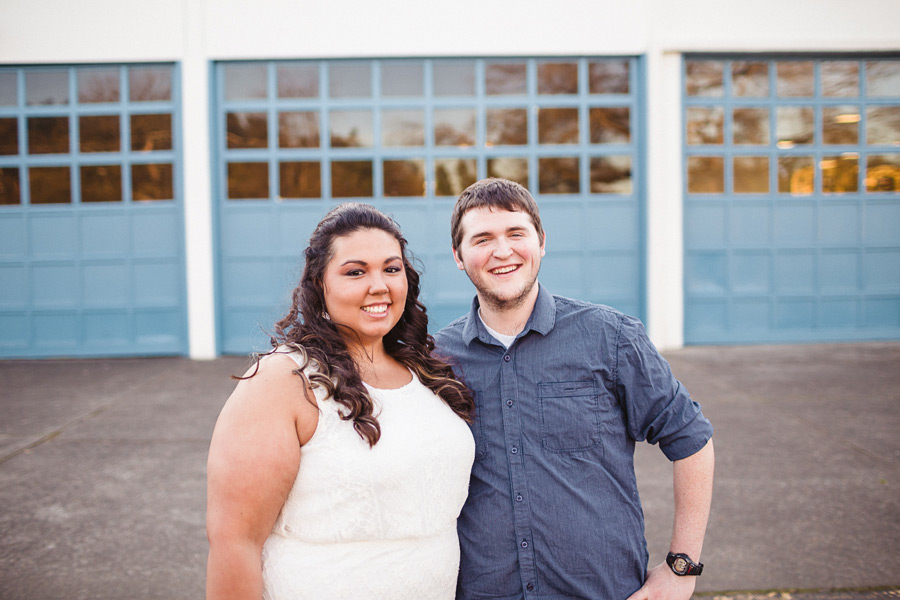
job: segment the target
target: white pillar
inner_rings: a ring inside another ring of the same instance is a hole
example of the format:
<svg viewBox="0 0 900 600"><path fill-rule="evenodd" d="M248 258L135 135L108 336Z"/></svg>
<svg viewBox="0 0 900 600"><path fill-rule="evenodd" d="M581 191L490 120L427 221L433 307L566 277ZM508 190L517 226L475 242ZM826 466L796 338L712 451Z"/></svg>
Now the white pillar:
<svg viewBox="0 0 900 600"><path fill-rule="evenodd" d="M681 141L681 54L652 49L647 54L647 168L648 175L647 208L647 309L648 333L655 344L662 350L684 346L683 245L682 152Z"/></svg>
<svg viewBox="0 0 900 600"><path fill-rule="evenodd" d="M189 357L196 359L213 359L216 355L214 264L213 255L213 210L211 180L211 166L209 68L209 62L206 53L206 2L202 0L184 0L185 36L185 50L182 68L182 95L183 109L185 234L188 313Z"/></svg>

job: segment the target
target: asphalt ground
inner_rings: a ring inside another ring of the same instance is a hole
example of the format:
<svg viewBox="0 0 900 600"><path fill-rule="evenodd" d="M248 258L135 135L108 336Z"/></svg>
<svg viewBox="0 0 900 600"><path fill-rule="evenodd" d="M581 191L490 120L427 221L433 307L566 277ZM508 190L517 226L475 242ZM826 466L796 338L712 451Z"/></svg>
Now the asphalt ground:
<svg viewBox="0 0 900 600"><path fill-rule="evenodd" d="M235 384L228 375L242 373L248 362L245 357L227 357L208 362L182 358L0 361L0 600L199 598L205 594L205 463L209 440L218 412ZM900 341L856 344L719 347L690 347L665 353L674 370L715 425L716 475L713 505L702 558L706 570L698 580L697 597L743 600L852 600L900 597ZM671 531L672 507L671 466L656 448L639 444L636 461L652 564L662 561Z"/></svg>

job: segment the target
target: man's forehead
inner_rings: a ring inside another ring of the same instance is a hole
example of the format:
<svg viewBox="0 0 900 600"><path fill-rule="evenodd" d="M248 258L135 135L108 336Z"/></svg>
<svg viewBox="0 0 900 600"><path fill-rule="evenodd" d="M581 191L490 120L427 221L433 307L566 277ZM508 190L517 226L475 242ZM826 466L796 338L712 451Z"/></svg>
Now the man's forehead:
<svg viewBox="0 0 900 600"><path fill-rule="evenodd" d="M495 224L507 224L508 227L520 227L524 225L534 225L531 217L527 212L519 210L507 210L501 207L487 206L479 206L470 209L462 216L461 223L465 230L474 227L478 227L479 223L484 223L489 221Z"/></svg>

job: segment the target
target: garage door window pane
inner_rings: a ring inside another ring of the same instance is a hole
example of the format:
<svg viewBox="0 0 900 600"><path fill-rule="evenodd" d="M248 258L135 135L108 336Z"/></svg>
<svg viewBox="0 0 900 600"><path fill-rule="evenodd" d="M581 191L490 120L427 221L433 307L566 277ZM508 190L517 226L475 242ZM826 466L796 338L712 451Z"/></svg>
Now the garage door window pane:
<svg viewBox="0 0 900 600"><path fill-rule="evenodd" d="M487 141L488 146L501 145L522 145L527 144L527 110L523 108L511 108L507 109L487 109L486 114Z"/></svg>
<svg viewBox="0 0 900 600"><path fill-rule="evenodd" d="M527 67L525 63L488 63L485 67L485 90L487 95L523 95L527 93Z"/></svg>
<svg viewBox="0 0 900 600"><path fill-rule="evenodd" d="M420 110L383 110L382 115L382 145L386 147L418 147L424 145L424 112Z"/></svg>
<svg viewBox="0 0 900 600"><path fill-rule="evenodd" d="M21 203L19 177L19 169L15 167L5 167L0 169L0 205L17 205Z"/></svg>
<svg viewBox="0 0 900 600"><path fill-rule="evenodd" d="M580 192L579 177L579 159L574 157L542 158L538 159L539 175L539 192L543 194L576 194Z"/></svg>
<svg viewBox="0 0 900 600"><path fill-rule="evenodd" d="M71 203L71 190L70 171L69 167L29 167L30 204L64 204Z"/></svg>
<svg viewBox="0 0 900 600"><path fill-rule="evenodd" d="M820 66L822 93L824 97L859 97L859 70L857 61L824 61Z"/></svg>
<svg viewBox="0 0 900 600"><path fill-rule="evenodd" d="M27 119L28 135L28 154L63 154L69 152L69 122L68 117L31 117Z"/></svg>
<svg viewBox="0 0 900 600"><path fill-rule="evenodd" d="M77 70L78 94L78 102L83 103L97 103L118 102L120 99L119 68L104 69L86 68Z"/></svg>
<svg viewBox="0 0 900 600"><path fill-rule="evenodd" d="M129 100L133 102L151 102L170 101L172 97L172 68L165 66L148 66L146 67L129 67Z"/></svg>
<svg viewBox="0 0 900 600"><path fill-rule="evenodd" d="M173 187L173 164L163 163L161 164L136 164L131 166L132 182L132 200L139 201L170 200L174 198Z"/></svg>
<svg viewBox="0 0 900 600"><path fill-rule="evenodd" d="M631 194L633 191L631 165L631 158L627 156L605 156L591 159L590 165L591 187L591 193Z"/></svg>
<svg viewBox="0 0 900 600"><path fill-rule="evenodd" d="M830 193L837 193L858 192L858 158L854 157L834 156L822 158L820 166L822 172L823 192Z"/></svg>
<svg viewBox="0 0 900 600"><path fill-rule="evenodd" d="M538 94L574 94L578 93L578 68L576 63L546 63L538 65Z"/></svg>
<svg viewBox="0 0 900 600"><path fill-rule="evenodd" d="M589 90L591 94L629 94L629 62L625 60L600 60L589 62L588 66Z"/></svg>
<svg viewBox="0 0 900 600"><path fill-rule="evenodd" d="M630 115L630 109L626 107L609 107L607 108L593 108L589 109L590 131L590 143L595 144L623 144L631 142Z"/></svg>
<svg viewBox="0 0 900 600"><path fill-rule="evenodd" d="M318 67L313 64L280 64L277 68L278 98L314 98L319 96L319 78Z"/></svg>
<svg viewBox="0 0 900 600"><path fill-rule="evenodd" d="M352 147L371 147L373 144L372 111L365 110L349 111L331 111L330 116L330 143L333 148Z"/></svg>
<svg viewBox="0 0 900 600"><path fill-rule="evenodd" d="M383 162L384 195L391 197L413 197L425 195L425 175L424 160L387 160Z"/></svg>
<svg viewBox="0 0 900 600"><path fill-rule="evenodd" d="M373 169L371 161L336 161L331 164L331 176L332 196L341 198L348 197L371 197L373 192Z"/></svg>
<svg viewBox="0 0 900 600"><path fill-rule="evenodd" d="M467 187L477 180L477 168L475 159L464 159L448 158L435 160L435 195L440 196L457 196Z"/></svg>
<svg viewBox="0 0 900 600"><path fill-rule="evenodd" d="M737 61L732 64L732 92L734 96L741 97L767 97L769 93L768 65L764 62L751 62Z"/></svg>
<svg viewBox="0 0 900 600"><path fill-rule="evenodd" d="M320 132L318 111L298 111L294 112L283 112L278 114L279 126L279 148L315 148L319 147Z"/></svg>
<svg viewBox="0 0 900 600"><path fill-rule="evenodd" d="M822 112L822 140L824 144L836 144L855 145L859 143L859 127L860 117L859 110L854 106L840 106L836 107L823 107Z"/></svg>
<svg viewBox="0 0 900 600"><path fill-rule="evenodd" d="M579 127L578 108L540 108L538 115L538 141L542 144L573 144L578 143Z"/></svg>
<svg viewBox="0 0 900 600"><path fill-rule="evenodd" d="M67 71L42 71L26 72L26 102L28 106L62 105L68 104L69 96L69 80Z"/></svg>
<svg viewBox="0 0 900 600"><path fill-rule="evenodd" d="M687 144L694 145L722 144L724 140L724 110L720 107L689 107L687 111L686 121L687 133Z"/></svg>
<svg viewBox="0 0 900 600"><path fill-rule="evenodd" d="M81 201L85 203L102 202L122 202L122 186L121 167L117 165L100 165L98 166L82 166L80 170L81 184Z"/></svg>
<svg viewBox="0 0 900 600"><path fill-rule="evenodd" d="M885 154L883 155L870 155L867 160L867 166L865 182L867 192L896 192L900 191L900 154Z"/></svg>
<svg viewBox="0 0 900 600"><path fill-rule="evenodd" d="M0 155L13 155L18 154L18 118L0 118Z"/></svg>
<svg viewBox="0 0 900 600"><path fill-rule="evenodd" d="M268 163L229 163L227 180L228 194L228 199L263 199L269 197L268 178Z"/></svg>
<svg viewBox="0 0 900 600"><path fill-rule="evenodd" d="M880 106L867 108L867 122L866 127L867 143L871 145L879 145L883 144L892 145L900 145L900 106Z"/></svg>
<svg viewBox="0 0 900 600"><path fill-rule="evenodd" d="M733 165L734 173L734 193L759 193L763 194L769 192L769 161L768 157L756 156L742 156L738 157L734 157Z"/></svg>
<svg viewBox="0 0 900 600"><path fill-rule="evenodd" d="M476 126L474 109L434 109L434 143L438 146L455 146L462 147L473 146L475 142Z"/></svg>
<svg viewBox="0 0 900 600"><path fill-rule="evenodd" d="M814 74L813 63L809 61L779 61L776 66L776 92L779 97L811 97L814 93Z"/></svg>
<svg viewBox="0 0 900 600"><path fill-rule="evenodd" d="M488 177L495 177L508 179L527 187L529 185L528 176L529 172L528 165L528 159L515 157L496 157L487 159L487 173Z"/></svg>
<svg viewBox="0 0 900 600"><path fill-rule="evenodd" d="M724 161L722 157L697 156L692 156L687 159L688 177L688 191L691 193L724 193Z"/></svg>
<svg viewBox="0 0 900 600"><path fill-rule="evenodd" d="M900 61L874 61L866 63L866 87L868 95L874 97L900 97Z"/></svg>
<svg viewBox="0 0 900 600"><path fill-rule="evenodd" d="M173 148L171 114L142 114L131 116L131 150L138 151L170 150Z"/></svg>
<svg viewBox="0 0 900 600"><path fill-rule="evenodd" d="M316 160L306 162L282 162L279 166L280 188L280 197L285 198L317 198L321 196L321 183L320 164Z"/></svg>
<svg viewBox="0 0 900 600"><path fill-rule="evenodd" d="M808 195L813 193L815 189L815 169L813 156L780 156L778 160L778 193L787 193L797 195Z"/></svg>
<svg viewBox="0 0 900 600"><path fill-rule="evenodd" d="M79 118L80 151L85 153L100 152L118 152L120 148L120 129L118 116L84 116Z"/></svg>
<svg viewBox="0 0 900 600"><path fill-rule="evenodd" d="M769 110L764 108L734 108L733 113L732 129L733 135L733 143L740 145L768 145L770 140L769 135Z"/></svg>
<svg viewBox="0 0 900 600"><path fill-rule="evenodd" d="M231 149L241 149L266 148L268 144L268 130L266 113L255 113L236 112L227 114L226 119L227 127L226 131L227 147Z"/></svg>

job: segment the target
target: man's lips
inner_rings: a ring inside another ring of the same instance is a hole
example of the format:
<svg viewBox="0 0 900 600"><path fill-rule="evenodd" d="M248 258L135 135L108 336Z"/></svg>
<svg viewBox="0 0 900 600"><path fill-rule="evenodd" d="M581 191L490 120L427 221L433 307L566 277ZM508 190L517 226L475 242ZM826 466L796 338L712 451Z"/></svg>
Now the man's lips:
<svg viewBox="0 0 900 600"><path fill-rule="evenodd" d="M492 274L499 275L506 274L515 271L519 268L519 265L511 265L505 266L489 270Z"/></svg>

